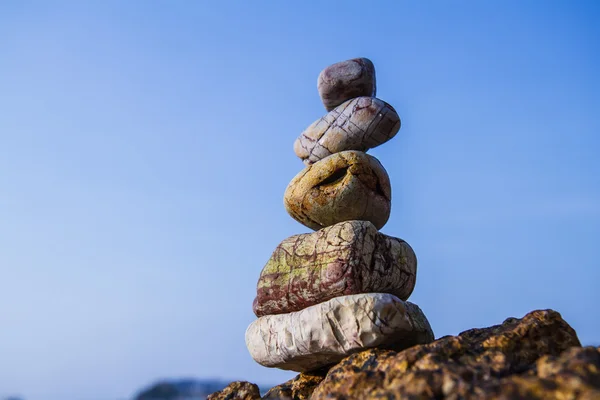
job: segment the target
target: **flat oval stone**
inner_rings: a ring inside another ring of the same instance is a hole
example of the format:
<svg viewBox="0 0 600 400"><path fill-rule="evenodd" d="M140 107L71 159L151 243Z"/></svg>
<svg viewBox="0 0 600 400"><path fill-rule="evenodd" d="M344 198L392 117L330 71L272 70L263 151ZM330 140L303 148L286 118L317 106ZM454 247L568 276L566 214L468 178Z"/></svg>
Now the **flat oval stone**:
<svg viewBox="0 0 600 400"><path fill-rule="evenodd" d="M373 224L367 221L345 221L313 233L296 235L284 240L276 249L262 271L257 286L257 295L254 301L253 308L256 315L260 316L294 312L339 296L364 293L389 293L403 300L407 300L414 288L416 280L417 259L413 250L405 241L379 233Z"/></svg>
<svg viewBox="0 0 600 400"><path fill-rule="evenodd" d="M391 189L388 174L376 158L360 151L344 151L330 156L307 167L295 176L287 187L284 196L284 205L289 214L300 223L314 230L318 230L344 221L357 220L371 221L377 229L381 229L389 218L391 207Z"/></svg>
<svg viewBox="0 0 600 400"><path fill-rule="evenodd" d="M374 347L394 349L399 351L417 344L431 343L434 339L434 334L425 316L418 306L409 302L404 302L391 294L371 293L338 297L293 313L264 316L251 323L246 332L245 338L247 347L253 359L263 366L303 372L320 368L339 361L350 354Z"/></svg>
<svg viewBox="0 0 600 400"><path fill-rule="evenodd" d="M366 151L382 144L394 137L399 130L401 124L400 119L394 108L385 102L373 97L359 97L345 102L309 126L297 139L294 144L294 152L307 166L335 153L347 150L353 150Z"/></svg>
<svg viewBox="0 0 600 400"><path fill-rule="evenodd" d="M317 85L318 91L325 108L329 111L346 101L353 98L363 96L376 96L376 82L375 69L373 64L368 58L357 58L330 65L319 74Z"/></svg>

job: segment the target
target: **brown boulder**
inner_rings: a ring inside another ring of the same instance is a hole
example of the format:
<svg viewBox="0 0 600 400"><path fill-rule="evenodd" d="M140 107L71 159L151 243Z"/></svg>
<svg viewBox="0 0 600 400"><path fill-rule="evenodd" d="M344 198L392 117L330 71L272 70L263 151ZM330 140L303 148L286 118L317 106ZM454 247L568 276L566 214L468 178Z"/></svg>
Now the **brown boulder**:
<svg viewBox="0 0 600 400"><path fill-rule="evenodd" d="M520 319L510 318L501 325L483 329L472 329L455 336L446 336L428 345L417 346L399 353L376 350L364 352L347 358L330 370L326 378L313 393L316 399L326 394L333 397L346 396L354 398L394 396L404 398L488 398L490 387L501 386L501 380L511 376L515 377L528 371L541 356L548 355L557 355L571 347L581 345L574 330L555 311L535 311ZM380 379L365 379L369 375Z"/></svg>

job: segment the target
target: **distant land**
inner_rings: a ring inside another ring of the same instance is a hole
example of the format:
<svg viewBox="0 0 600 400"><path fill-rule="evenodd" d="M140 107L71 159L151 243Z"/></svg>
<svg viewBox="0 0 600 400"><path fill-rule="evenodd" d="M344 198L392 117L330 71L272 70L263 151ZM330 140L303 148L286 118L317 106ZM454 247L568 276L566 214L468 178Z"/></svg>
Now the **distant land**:
<svg viewBox="0 0 600 400"><path fill-rule="evenodd" d="M130 399L119 399L122 400L202 400L206 399L208 395L221 390L227 386L231 381L225 381L218 379L203 379L184 378L180 379L166 379L157 381L141 389ZM0 400L27 400L25 396L8 396L0 394ZM263 395L268 389L275 385L258 385ZM74 399L64 399L67 400L76 400ZM110 400L116 399L106 399Z"/></svg>

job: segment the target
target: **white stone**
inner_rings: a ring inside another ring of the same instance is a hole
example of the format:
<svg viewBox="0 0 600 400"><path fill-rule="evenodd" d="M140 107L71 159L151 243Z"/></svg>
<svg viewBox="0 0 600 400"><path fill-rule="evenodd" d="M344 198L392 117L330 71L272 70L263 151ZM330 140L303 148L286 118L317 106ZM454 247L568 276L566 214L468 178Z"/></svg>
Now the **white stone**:
<svg viewBox="0 0 600 400"><path fill-rule="evenodd" d="M339 361L348 355L371 347L382 347L400 350L418 344L428 343L434 340L433 332L427 320L419 307L409 302L405 302L390 294L370 293L337 297L328 301L292 313L264 316L251 323L246 332L246 344L253 359L263 366L303 372L319 368Z"/></svg>

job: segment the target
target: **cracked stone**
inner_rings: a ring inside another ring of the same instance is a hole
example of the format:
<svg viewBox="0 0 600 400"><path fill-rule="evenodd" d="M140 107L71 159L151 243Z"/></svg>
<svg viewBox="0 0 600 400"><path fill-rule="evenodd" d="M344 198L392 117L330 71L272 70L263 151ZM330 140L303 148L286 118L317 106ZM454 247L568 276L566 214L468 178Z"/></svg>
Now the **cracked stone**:
<svg viewBox="0 0 600 400"><path fill-rule="evenodd" d="M253 305L256 316L279 314L297 311L339 296L363 293L390 293L403 300L407 300L414 288L416 280L417 260L415 253L405 241L379 233L373 224L367 221L347 221L307 234L295 235L281 242L263 269L257 284L257 296Z"/></svg>
<svg viewBox="0 0 600 400"><path fill-rule="evenodd" d="M314 230L318 230L344 221L357 220L370 221L377 229L381 229L389 218L391 207L391 189L388 174L376 158L360 151L344 151L330 156L307 167L295 176L287 187L284 196L284 204L287 211L297 221Z"/></svg>
<svg viewBox="0 0 600 400"><path fill-rule="evenodd" d="M382 144L393 138L399 130L401 125L400 119L394 108L385 102L373 97L359 97L346 101L312 124L298 137L294 144L294 152L308 166L332 154L348 150L366 151Z"/></svg>
<svg viewBox="0 0 600 400"><path fill-rule="evenodd" d="M375 69L373 64L368 58L357 58L336 63L325 68L319 75L317 85L318 91L325 108L329 111L346 101L353 98L363 96L376 96L376 82Z"/></svg>
<svg viewBox="0 0 600 400"><path fill-rule="evenodd" d="M283 314L264 316L251 323L246 332L246 344L253 359L263 366L303 372L314 370L337 362L350 354L373 347L403 349L414 345L433 341L434 335L426 318L419 307L409 302L404 302L393 295L381 293L372 293L337 297L328 301L308 307L300 311Z"/></svg>

